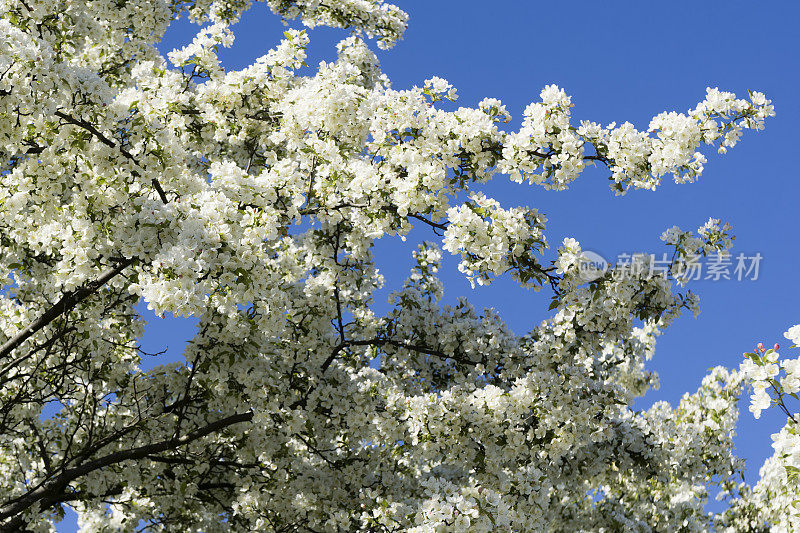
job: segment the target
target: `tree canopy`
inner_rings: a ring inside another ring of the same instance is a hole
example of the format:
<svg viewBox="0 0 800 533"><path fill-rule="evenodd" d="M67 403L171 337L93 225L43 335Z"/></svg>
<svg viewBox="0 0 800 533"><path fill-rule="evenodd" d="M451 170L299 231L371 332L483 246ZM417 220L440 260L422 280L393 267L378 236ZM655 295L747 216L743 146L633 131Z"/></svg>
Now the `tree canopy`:
<svg viewBox="0 0 800 533"><path fill-rule="evenodd" d="M645 257L587 273L587 257L575 239L549 245L546 216L535 208L506 207L491 197L491 180L508 179L547 189L565 189L590 166L606 172L612 194L658 187L665 175L683 184L700 178L708 152L726 153L748 129L761 130L774 111L766 95L753 91L745 98L711 87L696 108L655 115L647 128L571 120L571 96L551 84L527 108L519 131L505 131L510 115L499 99L449 111L440 103L457 99L456 89L437 76L404 91L392 88L368 42L387 49L403 36L408 16L383 0L266 0L279 17L345 29L335 59L304 75L308 33L289 29L279 45L240 71L222 68L218 50L233 42L231 27L250 5L244 0L0 0L0 310L0 531L52 531L68 505L77 511L83 531L489 531L760 531L799 528L800 418L787 408L788 397L800 391L800 360L779 360L777 348L748 353L740 370L715 369L674 408L662 401L642 412L632 407L657 379L645 368L658 336L682 311L697 312L697 298L687 287L686 266L699 256L725 253L732 243L731 227L714 218L694 232L669 227L660 238L671 262L659 273L647 268ZM446 306L437 273L443 252L459 257L459 270L474 284L487 284L500 275L551 295L550 317L522 336L513 334L494 310L477 310L465 298ZM758 486L743 483L743 462L732 452L738 398L745 386L753 387L752 412L777 404L788 417ZM179 361L142 371L140 300L157 313L197 317L198 330ZM372 252L376 238L403 240L412 231L428 236L412 253L416 263L384 314L375 313L373 297L385 283ZM171 22L186 15L201 26L192 44L163 56L155 47ZM728 503L727 510L709 516L703 506L716 490ZM786 335L800 344L799 325Z"/></svg>

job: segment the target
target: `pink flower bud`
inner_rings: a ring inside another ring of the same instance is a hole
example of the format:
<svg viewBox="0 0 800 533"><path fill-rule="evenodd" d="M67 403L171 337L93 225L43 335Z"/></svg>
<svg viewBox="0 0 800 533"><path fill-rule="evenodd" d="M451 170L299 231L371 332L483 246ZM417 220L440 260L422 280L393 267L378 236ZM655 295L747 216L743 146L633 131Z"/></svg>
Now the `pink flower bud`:
<svg viewBox="0 0 800 533"><path fill-rule="evenodd" d="M756 347L757 351L759 351L760 352L764 350L762 342L759 342Z"/></svg>
<svg viewBox="0 0 800 533"><path fill-rule="evenodd" d="M780 347L778 343L775 343L773 348L775 351L779 350Z"/></svg>

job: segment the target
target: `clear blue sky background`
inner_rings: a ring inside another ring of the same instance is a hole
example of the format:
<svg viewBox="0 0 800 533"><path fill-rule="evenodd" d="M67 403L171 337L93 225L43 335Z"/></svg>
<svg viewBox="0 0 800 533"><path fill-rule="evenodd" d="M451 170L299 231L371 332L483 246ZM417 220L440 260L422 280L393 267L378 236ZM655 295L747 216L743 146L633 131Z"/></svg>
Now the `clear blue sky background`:
<svg viewBox="0 0 800 533"><path fill-rule="evenodd" d="M800 19L800 3L783 0L752 2L738 1L607 2L587 1L556 2L445 0L430 2L395 0L411 17L405 39L391 50L378 52L383 69L398 90L420 84L434 74L445 78L458 87L460 105L475 106L484 96L500 98L515 118L510 126L518 129L522 112L546 84L557 83L573 97L573 120L589 119L602 123L629 121L644 130L652 116L664 110L686 111L704 98L707 85L746 96L748 89L764 91L778 111L762 132L746 132L741 143L722 157L709 150L705 174L697 184L666 183L655 192L638 191L614 198L602 169L587 170L566 192L549 192L537 187L514 185L500 175L486 190L507 205L535 206L549 218L548 238L553 245L573 235L585 247L613 260L620 253L664 251L657 236L671 225L694 230L711 216L732 222L737 238L733 253L763 254L758 281L698 281L691 288L701 296L702 313L697 319L682 317L661 337L650 367L661 375L661 389L648 394L639 404L643 409L659 399L675 403L685 391L694 391L710 366L736 366L757 341L787 345L781 333L800 320L794 307L799 295L797 277L800 254L794 232L798 225L797 199L800 192L795 160L797 127L800 123L797 24ZM443 270L447 301L464 294L478 307L496 307L515 332L524 333L546 316L550 293L526 291L504 278L487 288L472 290L456 270L456 259L448 259ZM236 42L222 54L226 68L242 68L277 44L285 28L259 3L235 26ZM770 435L778 430L784 420L771 410L755 421L744 399L737 439L737 453L748 461L747 479L754 483L765 458L772 454ZM150 313L144 347L154 352L169 346L168 353L146 366L180 358L183 343L193 334L193 320L157 319ZM375 249L388 286L376 303L383 309L386 294L401 283L411 265L413 244L383 238ZM311 31L310 65L335 57L335 43L346 36L341 30L322 28ZM188 42L196 29L183 20L171 30L161 48L164 52ZM59 531L75 531L74 514L61 524ZM424 228L418 228L418 238L436 239Z"/></svg>

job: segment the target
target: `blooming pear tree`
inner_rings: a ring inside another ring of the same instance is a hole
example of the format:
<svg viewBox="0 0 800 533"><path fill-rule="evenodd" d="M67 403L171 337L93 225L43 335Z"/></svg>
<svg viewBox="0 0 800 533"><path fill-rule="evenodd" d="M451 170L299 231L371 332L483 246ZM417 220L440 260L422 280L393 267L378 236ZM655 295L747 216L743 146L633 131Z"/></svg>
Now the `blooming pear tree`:
<svg viewBox="0 0 800 533"><path fill-rule="evenodd" d="M548 85L526 110L520 131L504 131L510 115L496 98L448 111L457 91L443 79L433 78L407 90L392 89L367 41L388 49L403 35L408 15L381 0L266 0L270 9L282 18L346 29L335 60L305 75L307 32L288 30L279 45L242 70L223 69L217 51L233 42L231 27L251 3L240 0L0 0L0 309L0 531L52 531L68 505L77 512L82 531L450 531L704 531L714 526L756 531L795 519L779 516L797 484L797 417L782 433L761 484L752 490L741 481L742 462L731 453L737 399L744 385L755 379L757 409L765 405L763 383L777 385L775 400L798 391L798 365L785 364L786 379L777 382L773 352L752 354L743 373L716 368L674 408L662 402L643 412L631 406L658 378L645 368L658 336L682 311L697 311L697 299L686 287L682 269L693 256L727 251L730 227L713 218L696 233L671 228L661 237L673 263L661 276L638 267L643 257L586 280L580 243L568 238L548 257L547 220L537 209L502 205L491 197L491 180L509 179L548 189L565 189L590 166L605 171L614 194L657 187L667 174L681 184L701 177L705 146L724 154L747 129L760 130L774 110L763 94L752 92L746 100L715 88L692 110L657 114L644 132L631 125L572 121L572 99L560 88ZM472 283L487 284L500 275L552 294L551 316L525 335L515 336L493 310L478 311L464 299L446 306L437 273L443 251L460 257L459 269ZM154 312L196 317L200 324L181 361L141 370L142 300ZM390 298L390 311L377 314L372 295L385 284L371 251L377 238L402 240L412 231L428 239L412 253L416 264ZM162 56L155 46L173 20L186 15L202 27L190 45ZM712 491L731 502L727 512L708 516L703 507Z"/></svg>

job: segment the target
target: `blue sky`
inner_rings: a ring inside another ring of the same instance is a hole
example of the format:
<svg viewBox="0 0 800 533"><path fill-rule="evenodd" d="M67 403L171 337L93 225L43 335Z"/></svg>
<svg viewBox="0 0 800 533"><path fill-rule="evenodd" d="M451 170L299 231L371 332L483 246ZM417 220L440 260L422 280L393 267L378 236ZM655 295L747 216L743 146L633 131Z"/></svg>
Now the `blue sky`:
<svg viewBox="0 0 800 533"><path fill-rule="evenodd" d="M800 191L794 158L797 142L791 125L800 122L796 87L800 81L796 33L800 3L783 1L563 2L440 0L436 2L394 1L412 16L404 40L391 50L377 52L383 68L397 89L414 86L435 75L448 79L459 90L459 105L474 106L484 97L500 97L514 117L510 127L518 128L523 109L551 82L563 87L573 98L573 120L589 119L602 123L629 121L644 129L653 115L666 110L686 111L704 98L707 85L746 96L748 89L764 91L778 112L762 132L746 132L741 143L722 157L710 149L705 172L698 183L683 185L666 183L655 192L637 191L616 198L607 186L607 173L599 169L586 171L566 192L549 192L537 187L515 185L500 175L485 190L505 204L535 206L549 218L548 239L556 245L567 235L576 238L584 247L612 260L620 253L665 251L657 237L670 225L694 230L712 216L732 223L737 239L732 253L762 254L758 280L700 281L690 287L701 296L701 315L681 317L660 339L650 367L661 375L661 389L648 394L639 404L643 409L659 399L675 403L685 391L694 391L709 367L719 364L735 367L756 342L788 344L781 333L800 320L794 305L800 295L796 275L800 254L792 231L799 226L795 203ZM546 316L550 293L521 290L509 279L500 279L488 288L471 289L450 258L442 272L448 301L465 294L477 307L496 307L515 332L524 333ZM263 5L255 5L235 28L236 42L222 55L226 68L242 68L279 42L284 27ZM762 462L772 453L770 435L782 426L782 417L769 410L756 422L743 401L736 452L748 461L747 480L755 481ZM182 343L193 333L192 320L159 320L151 315L144 346L154 352L170 346L157 363L180 357ZM384 238L375 246L379 264L387 280L387 289L378 299L379 309L389 291L401 283L411 265L410 244ZM334 43L346 36L341 30L322 28L311 31L310 65L335 57ZM161 49L165 52L190 40L195 28L183 20L170 31ZM419 227L417 237L435 240L436 236ZM58 530L74 531L74 521L66 520Z"/></svg>

